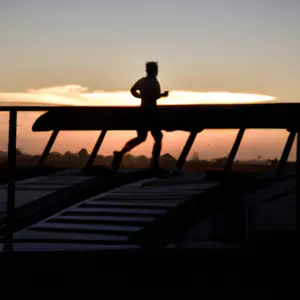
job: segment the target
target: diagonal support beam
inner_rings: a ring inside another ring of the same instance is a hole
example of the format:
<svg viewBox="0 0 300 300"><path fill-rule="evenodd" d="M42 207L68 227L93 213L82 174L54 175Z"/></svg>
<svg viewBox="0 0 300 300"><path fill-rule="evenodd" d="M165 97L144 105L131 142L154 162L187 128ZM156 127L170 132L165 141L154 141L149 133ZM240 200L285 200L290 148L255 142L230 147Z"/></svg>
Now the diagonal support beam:
<svg viewBox="0 0 300 300"><path fill-rule="evenodd" d="M47 158L54 143L56 139L59 132L57 129L53 131L45 148L42 154L38 163L38 167L42 167L44 164Z"/></svg>
<svg viewBox="0 0 300 300"><path fill-rule="evenodd" d="M176 166L178 170L182 170L183 167L186 161L186 159L194 142L196 137L198 133L199 132L191 132L181 153L177 161Z"/></svg>
<svg viewBox="0 0 300 300"><path fill-rule="evenodd" d="M107 132L106 130L102 130L93 149L91 154L87 162L85 167L86 169L91 167L95 159L100 148L102 144L104 139Z"/></svg>
<svg viewBox="0 0 300 300"><path fill-rule="evenodd" d="M285 168L289 156L295 139L296 137L296 132L290 132L289 136L288 137L284 148L276 171L276 177L280 177L283 171L284 171L284 166Z"/></svg>
<svg viewBox="0 0 300 300"><path fill-rule="evenodd" d="M243 137L245 132L245 128L241 128L238 133L232 148L229 155L224 169L225 173L229 173L232 169L233 163L237 153Z"/></svg>

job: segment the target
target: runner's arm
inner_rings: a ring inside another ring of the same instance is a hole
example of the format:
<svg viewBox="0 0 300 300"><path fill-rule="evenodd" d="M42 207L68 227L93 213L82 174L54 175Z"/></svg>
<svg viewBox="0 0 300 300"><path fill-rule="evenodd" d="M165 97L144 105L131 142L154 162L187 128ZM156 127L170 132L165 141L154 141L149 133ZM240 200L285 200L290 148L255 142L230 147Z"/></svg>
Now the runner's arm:
<svg viewBox="0 0 300 300"><path fill-rule="evenodd" d="M159 98L166 97L168 97L168 93L170 92L166 91L163 93L161 93L161 89L160 84L158 81L159 93Z"/></svg>
<svg viewBox="0 0 300 300"><path fill-rule="evenodd" d="M130 91L133 96L137 98L141 98L141 96L140 92L137 91L140 91L140 80L138 80L132 87Z"/></svg>
<svg viewBox="0 0 300 300"><path fill-rule="evenodd" d="M160 97L168 97L169 93L170 92L166 91L165 92L160 94Z"/></svg>

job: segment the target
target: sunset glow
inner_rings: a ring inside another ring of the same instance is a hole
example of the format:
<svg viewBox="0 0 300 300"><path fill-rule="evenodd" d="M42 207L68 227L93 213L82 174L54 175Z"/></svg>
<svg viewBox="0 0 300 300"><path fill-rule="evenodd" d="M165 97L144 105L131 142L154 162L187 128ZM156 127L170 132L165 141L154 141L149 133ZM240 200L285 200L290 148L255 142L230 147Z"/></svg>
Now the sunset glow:
<svg viewBox="0 0 300 300"><path fill-rule="evenodd" d="M165 0L139 1L129 0L113 1L77 0L52 1L30 0L0 0L1 71L0 82L0 106L4 107L0 113L0 150L8 151L9 115L7 106L27 106L26 111L17 113L17 147L24 152L41 154L52 133L48 132L33 132L32 126L39 116L45 113L50 106L76 106L80 115L81 107L113 107L140 106L141 100L130 95L130 89L135 82L146 75L146 62L153 61L158 63L158 79L162 92L169 90L169 97L158 100L158 105L190 105L188 110L193 110L196 105L205 111L204 105L226 106L224 111L233 111L233 105L240 105L244 114L255 106L284 106L291 103L300 105L300 92L299 85L300 71L299 62L300 0L289 0L285 6L282 1L262 0L241 1L227 0L197 1L193 0L179 1ZM236 159L250 159L263 156L267 159L280 158L289 133L285 129L267 130L246 130ZM239 130L220 130L208 129L198 134L190 153L198 152L200 159L222 158L229 155ZM99 131L60 131L51 151L63 153L70 151L77 153L84 147L91 152L99 136ZM122 149L127 140L136 136L136 131L108 131L98 154L112 155L113 151ZM178 158L189 136L188 132L178 130L173 132L163 131L163 152ZM149 132L146 142L141 144L129 154L152 156L153 138ZM223 117L222 109L217 109L216 118ZM297 148L295 144L290 157L295 158ZM111 120L116 117L112 109Z"/></svg>
<svg viewBox="0 0 300 300"><path fill-rule="evenodd" d="M78 85L65 85L67 86L48 87L41 89L29 89L24 92L14 93L0 93L0 99L1 105L56 105L61 104L65 105L92 106L139 106L140 100L135 98L127 91L108 92L104 91L89 91L86 87ZM170 91L169 97L159 100L159 104L171 105L186 104L206 104L211 103L215 104L250 103L258 103L263 102L268 103L277 102L276 98L269 96L254 94L244 94L225 92ZM266 131L248 130L238 157L247 159L255 156L263 147L269 158L280 155L281 148L287 135L286 131L274 131L273 135L268 132L268 142L264 144ZM208 130L200 134L190 153L199 152L202 158L221 157L227 155L237 134L235 130L219 131ZM32 125L42 112L26 112L18 114L18 145L24 152L41 154L50 136L51 132L39 133L32 133ZM71 149L78 152L83 147L91 152L98 137L98 132L61 132L52 150L63 153ZM121 132L117 131L108 133L101 148L101 154L110 155L115 150L123 146L127 140L133 137L136 133L131 131ZM187 138L187 133L178 131L169 133L164 132L163 152L178 156ZM8 114L3 112L0 117L2 137L0 144L0 150L7 150L7 134ZM147 141L132 151L132 155L151 155L153 140L150 135Z"/></svg>
<svg viewBox="0 0 300 300"><path fill-rule="evenodd" d="M168 98L163 98L158 100L158 105L181 105L204 104L222 104L245 103L252 103L269 101L273 101L276 99L274 97L262 95L250 94L244 94L224 92L200 92L178 91L174 91L170 93ZM86 98L90 105L109 106L137 106L140 104L140 100L132 97L132 95L128 92L121 92L107 93L104 92L100 93L82 94L82 97ZM85 103L79 103L83 105L88 105Z"/></svg>
<svg viewBox="0 0 300 300"><path fill-rule="evenodd" d="M112 92L98 91L88 92L88 89L79 85L68 85L66 86L62 86L39 89L30 89L23 93L0 93L0 103L8 105L12 105L15 103L25 103L56 104L66 105L87 106L138 106L140 103L140 99L134 98L129 91L116 91ZM181 105L204 104L231 104L238 103L245 104L271 101L275 101L275 97L264 95L241 93L219 92L206 92L184 91L170 91L169 97L160 99L158 101L158 105Z"/></svg>

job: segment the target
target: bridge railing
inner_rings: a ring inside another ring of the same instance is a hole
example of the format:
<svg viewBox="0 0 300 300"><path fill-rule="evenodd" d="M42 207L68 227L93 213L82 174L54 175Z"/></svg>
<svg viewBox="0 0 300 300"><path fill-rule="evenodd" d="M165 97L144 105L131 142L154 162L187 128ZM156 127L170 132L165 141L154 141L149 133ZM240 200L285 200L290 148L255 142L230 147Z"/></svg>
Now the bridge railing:
<svg viewBox="0 0 300 300"><path fill-rule="evenodd" d="M68 109L69 107L79 112L88 107L60 106L44 105L46 106L0 106L0 112L9 112L9 124L8 147L8 174L7 197L6 226L3 249L5 254L11 254L13 250L13 230L15 203L16 159L17 125L18 112L49 112L61 109L61 108ZM297 218L298 222L297 229L299 229L300 213L300 129L290 131L280 160L277 171L277 176L280 176L285 166L294 141L296 139L297 146L296 165L297 187ZM246 129L252 127L248 127L243 124L240 128L230 153L224 170L226 174L230 172L237 153ZM191 131L189 136L177 161L176 167L181 170L183 167L187 157L198 133L205 129L204 127L201 131ZM54 130L42 154L39 162L39 166L42 166L46 159L51 149L60 130L59 128ZM98 152L105 137L106 131L102 129L98 139L88 160L86 167L91 166ZM98 111L102 107L97 107ZM271 125L269 129L273 128ZM228 128L223 126L222 128ZM265 130L266 126L263 127Z"/></svg>
<svg viewBox="0 0 300 300"><path fill-rule="evenodd" d="M17 122L18 112L42 112L50 110L54 108L53 106L4 106L0 107L0 112L9 112L8 133L8 151L7 155L8 161L8 172L7 195L6 224L6 229L4 235L3 252L8 255L12 253L13 249L13 227L14 221L15 199L16 163L17 127Z"/></svg>

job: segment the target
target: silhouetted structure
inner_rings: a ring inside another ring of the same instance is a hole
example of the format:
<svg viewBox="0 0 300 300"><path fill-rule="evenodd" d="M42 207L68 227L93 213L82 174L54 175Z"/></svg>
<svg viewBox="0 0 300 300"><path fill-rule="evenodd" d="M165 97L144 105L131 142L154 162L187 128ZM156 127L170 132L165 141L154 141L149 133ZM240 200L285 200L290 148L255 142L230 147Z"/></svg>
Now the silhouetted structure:
<svg viewBox="0 0 300 300"><path fill-rule="evenodd" d="M299 120L300 108L299 104L294 103L268 104L257 103L259 104L206 105L167 105L157 107L157 111L160 122L159 125L160 130L173 131L179 130L189 132L190 134L188 139L177 162L177 168L181 169L198 133L206 129L240 129L232 149L228 156L228 160L225 167L226 171L230 171L246 129L286 129L291 133L279 162L279 167L278 176L281 173L291 149L292 142L295 138L299 127ZM140 107L59 107L51 110L37 119L33 126L33 132L53 131L48 143L40 160L41 165L49 153L59 131L66 130L70 131L83 130L102 130L88 163L87 167L92 164L108 130L137 130L139 127L139 121L136 117L139 113Z"/></svg>
<svg viewBox="0 0 300 300"><path fill-rule="evenodd" d="M140 79L134 84L130 91L133 96L141 99L141 104L139 114L140 115L136 116L139 120L139 125L137 131L137 137L132 139L127 142L121 151L115 151L112 166L114 170L118 170L124 154L128 153L128 152L145 141L147 136L149 128L155 141L152 153L153 160L152 161L153 167L157 169L159 168L159 158L161 150L162 139L163 135L159 127L159 117L157 107L157 101L159 98L168 96L168 91L161 93L160 85L157 79L158 71L158 66L156 62L146 62L146 70L147 76Z"/></svg>
<svg viewBox="0 0 300 300"><path fill-rule="evenodd" d="M292 189L296 184L297 205L300 200L299 186L300 180L300 146L299 123L300 106L296 104L254 104L250 105L201 105L163 106L156 109L160 118L159 130L172 131L179 130L191 132L183 153L183 163L198 133L204 129L240 128L239 133L226 163L225 170L229 172L245 131L249 128L275 128L286 129L291 133L288 140L279 163L281 166L285 164L293 141L297 137L297 148L296 177L292 183ZM49 108L49 112L38 118L33 127L33 131L54 131L43 155L47 155L59 131L64 130L102 130L101 134L96 144L97 152L107 130L136 130L140 127L138 121L134 118L140 109L133 107L65 107L61 108ZM231 199L231 191L234 195L232 206L237 202L236 183L231 186L225 181L219 189L211 191L203 196L201 201L195 198L179 206L177 212L171 218L177 222L172 225L181 224L180 217L190 221L198 219L197 213L205 214L220 205L228 207L221 196ZM16 162L16 131L17 111L25 108L9 108L10 112L9 133L9 147L8 158L10 175L8 185L8 192L9 203L7 211L7 225L7 251L11 250L12 240L12 229L15 197L14 193L15 189L14 175ZM154 245L151 237L155 237L156 245L160 246L165 238L169 239L169 233L161 230L160 223L155 223L153 229L147 231L147 240L139 235L134 240L139 239L139 244L148 247ZM243 194L254 188L253 183L247 179L243 188ZM206 211L202 208L203 203L207 205ZM212 198L218 203L212 203ZM160 236L156 234L161 232ZM231 222L233 226L235 222Z"/></svg>

